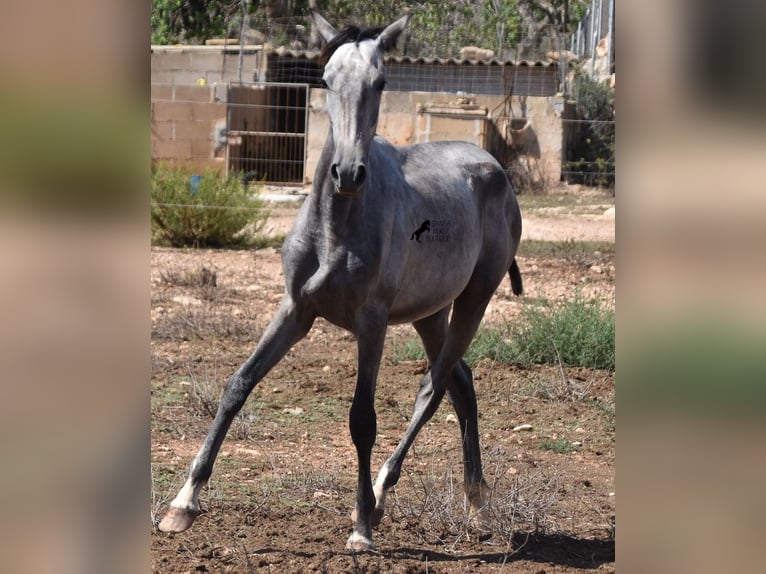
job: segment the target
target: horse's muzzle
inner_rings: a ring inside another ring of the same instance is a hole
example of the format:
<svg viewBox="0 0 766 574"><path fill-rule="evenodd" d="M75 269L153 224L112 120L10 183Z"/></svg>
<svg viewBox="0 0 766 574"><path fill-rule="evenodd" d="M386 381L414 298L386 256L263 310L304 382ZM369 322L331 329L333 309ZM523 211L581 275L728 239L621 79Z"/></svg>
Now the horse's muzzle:
<svg viewBox="0 0 766 574"><path fill-rule="evenodd" d="M366 177L366 169L365 164L361 163L350 166L344 166L336 163L331 166L330 173L337 194L347 197L356 197L361 193Z"/></svg>

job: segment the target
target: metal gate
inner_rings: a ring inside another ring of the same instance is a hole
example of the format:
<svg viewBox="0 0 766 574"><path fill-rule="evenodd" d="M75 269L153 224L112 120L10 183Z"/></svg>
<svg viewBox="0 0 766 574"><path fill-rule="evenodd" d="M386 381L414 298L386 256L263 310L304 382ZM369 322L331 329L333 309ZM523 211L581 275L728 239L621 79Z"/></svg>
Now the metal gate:
<svg viewBox="0 0 766 574"><path fill-rule="evenodd" d="M308 85L275 83L229 84L228 91L227 127L228 141L226 160L227 173L240 175L246 182L257 181L267 183L303 183L306 154L306 131L308 120Z"/></svg>

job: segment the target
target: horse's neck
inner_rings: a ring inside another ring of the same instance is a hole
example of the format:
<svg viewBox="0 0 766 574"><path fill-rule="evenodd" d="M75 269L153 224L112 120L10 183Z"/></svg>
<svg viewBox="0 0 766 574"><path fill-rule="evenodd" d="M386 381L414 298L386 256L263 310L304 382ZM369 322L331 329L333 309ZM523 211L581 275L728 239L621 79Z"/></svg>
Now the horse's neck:
<svg viewBox="0 0 766 574"><path fill-rule="evenodd" d="M345 198L337 195L330 174L330 170L335 151L335 146L331 133L325 144L315 172L314 185L312 192L314 224L318 225L324 235L340 236L352 232L360 226L364 211L365 195L363 191L358 198Z"/></svg>

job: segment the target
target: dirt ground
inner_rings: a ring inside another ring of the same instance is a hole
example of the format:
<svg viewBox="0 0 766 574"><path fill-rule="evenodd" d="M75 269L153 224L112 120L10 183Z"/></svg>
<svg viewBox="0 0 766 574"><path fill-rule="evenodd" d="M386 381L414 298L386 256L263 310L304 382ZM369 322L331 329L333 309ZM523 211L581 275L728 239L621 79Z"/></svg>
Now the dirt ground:
<svg viewBox="0 0 766 574"><path fill-rule="evenodd" d="M405 463L401 480L389 497L387 513L375 534L376 551L352 555L344 546L351 529L350 513L354 504L356 457L346 424L357 371L354 338L321 319L258 386L231 429L201 501L203 513L189 531L171 536L152 528L151 562L155 572L514 572L533 574L614 570L614 391L614 373L545 366L522 368L481 360L473 369L479 405L481 438L487 481L492 488L493 536L479 538L467 523L462 496L462 465L458 426L446 401L420 434ZM152 518L155 525L187 475L187 469L209 426L219 393L227 378L250 353L279 302L283 290L279 251L152 249ZM592 262L563 257L519 257L526 293L522 298L513 297L507 281L497 290L484 322L511 321L530 300L570 298L577 290L613 306L615 273L613 256L598 255ZM378 437L373 454L373 476L405 430L425 362L408 359L403 350L415 334L410 326L390 327L377 390ZM614 241L614 218L608 203L586 210L531 210L525 217L525 239ZM295 207L276 207L270 224L277 231L290 225Z"/></svg>

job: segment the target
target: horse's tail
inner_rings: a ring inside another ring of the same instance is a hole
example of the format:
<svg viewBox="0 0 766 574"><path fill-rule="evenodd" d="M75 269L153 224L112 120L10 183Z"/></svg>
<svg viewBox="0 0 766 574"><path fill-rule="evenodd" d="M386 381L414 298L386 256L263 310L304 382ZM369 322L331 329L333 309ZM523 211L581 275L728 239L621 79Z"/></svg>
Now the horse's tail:
<svg viewBox="0 0 766 574"><path fill-rule="evenodd" d="M512 288L513 294L518 296L523 293L523 286L521 274L515 257L508 271L510 277Z"/></svg>

